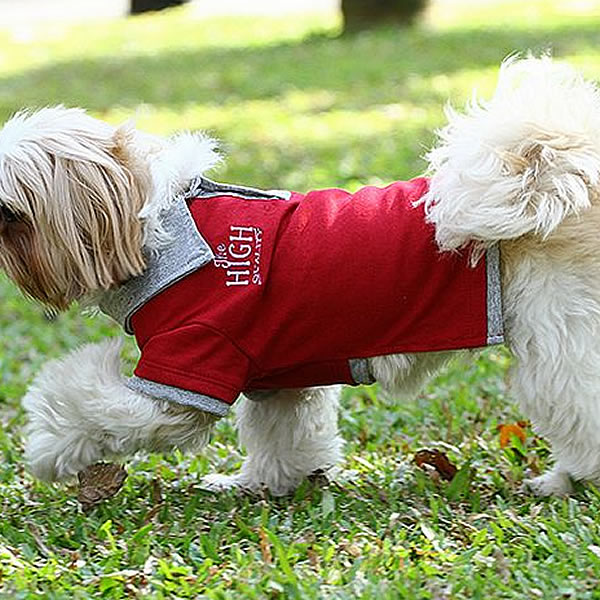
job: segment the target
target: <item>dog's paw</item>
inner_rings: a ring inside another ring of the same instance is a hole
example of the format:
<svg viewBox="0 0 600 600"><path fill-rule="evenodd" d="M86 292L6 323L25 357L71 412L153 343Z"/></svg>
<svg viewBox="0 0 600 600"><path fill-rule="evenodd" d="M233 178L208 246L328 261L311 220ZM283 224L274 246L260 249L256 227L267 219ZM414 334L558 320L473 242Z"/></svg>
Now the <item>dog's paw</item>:
<svg viewBox="0 0 600 600"><path fill-rule="evenodd" d="M224 475L215 473L204 476L200 479L199 486L203 491L218 492L224 492L232 490L250 493L259 493L261 490L261 486L252 485L238 474L239 475Z"/></svg>
<svg viewBox="0 0 600 600"><path fill-rule="evenodd" d="M573 486L568 473L564 471L555 468L535 478L525 480L523 485L526 490L538 496L544 497L551 496L556 496L561 497L569 495L573 490Z"/></svg>

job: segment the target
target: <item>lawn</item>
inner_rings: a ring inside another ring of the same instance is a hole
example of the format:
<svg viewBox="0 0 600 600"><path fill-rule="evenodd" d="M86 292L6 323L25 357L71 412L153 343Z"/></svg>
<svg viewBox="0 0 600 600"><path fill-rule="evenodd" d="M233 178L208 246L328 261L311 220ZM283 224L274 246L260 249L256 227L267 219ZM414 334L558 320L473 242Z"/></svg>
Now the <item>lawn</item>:
<svg viewBox="0 0 600 600"><path fill-rule="evenodd" d="M35 482L25 471L22 458L23 415L18 402L41 363L84 342L120 334L106 318L81 315L76 307L54 319L22 296L0 278L0 449L3 459L0 465L0 597L13 598L290 598L381 599L600 598L600 492L580 485L572 498L537 500L519 490L522 477L542 471L549 460L547 445L525 426L526 441L513 438L502 448L498 429L523 419L505 382L510 357L504 349L489 350L474 360L461 356L414 399L389 398L375 387L346 389L340 423L346 441L346 473L336 482L307 481L292 497L280 499L202 492L197 481L210 470L233 472L242 461L230 419L219 424L210 447L200 456L138 456L128 464L130 475L121 493L86 515L79 509L74 485L51 486ZM140 127L163 135L182 128L207 130L220 139L228 160L214 178L251 185L304 190L310 187L377 184L422 173L423 156L443 118L444 102L464 103L475 85L482 94L490 94L499 62L512 51L548 50L577 64L588 76L600 79L600 12L596 3L542 0L468 3L445 1L435 5L425 21L411 32L389 29L343 38L337 16L198 20L191 6L147 17L82 25L43 25L0 30L0 122L21 107L60 103L85 106L95 115L116 123L133 117ZM451 483L414 465L414 453L424 448L441 450L459 470ZM123 351L131 369L137 351L129 340Z"/></svg>

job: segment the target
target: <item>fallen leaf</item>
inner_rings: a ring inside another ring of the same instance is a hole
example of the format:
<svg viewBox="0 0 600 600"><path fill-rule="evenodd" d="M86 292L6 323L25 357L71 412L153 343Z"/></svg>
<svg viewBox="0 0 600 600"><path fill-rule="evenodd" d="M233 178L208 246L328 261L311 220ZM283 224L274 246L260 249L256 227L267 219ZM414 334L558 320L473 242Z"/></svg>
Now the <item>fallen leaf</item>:
<svg viewBox="0 0 600 600"><path fill-rule="evenodd" d="M511 446L513 436L517 438L524 444L526 439L526 433L523 427L526 425L523 421L516 423L499 425L498 428L500 436L500 444L501 448L505 448Z"/></svg>
<svg viewBox="0 0 600 600"><path fill-rule="evenodd" d="M429 450L425 449L419 451L415 454L414 461L420 468L431 467L444 479L448 481L452 480L457 471L456 466L451 463L445 454L438 450Z"/></svg>
<svg viewBox="0 0 600 600"><path fill-rule="evenodd" d="M307 555L310 564L313 569L318 571L320 568L320 561L319 554L312 548L307 548Z"/></svg>
<svg viewBox="0 0 600 600"><path fill-rule="evenodd" d="M346 552L347 552L356 559L362 555L362 552L359 546L355 544L350 544L345 547Z"/></svg>
<svg viewBox="0 0 600 600"><path fill-rule="evenodd" d="M260 527L258 531L259 537L259 542L262 556L264 564L272 564L272 556L271 547L267 532L265 531L263 527Z"/></svg>
<svg viewBox="0 0 600 600"><path fill-rule="evenodd" d="M151 494L152 504L156 506L157 505L161 504L163 500L162 495L160 480L154 477L151 482Z"/></svg>
<svg viewBox="0 0 600 600"><path fill-rule="evenodd" d="M83 511L87 512L104 500L115 496L122 486L127 477L127 472L123 466L112 463L97 463L90 466L78 473L79 489L77 498Z"/></svg>

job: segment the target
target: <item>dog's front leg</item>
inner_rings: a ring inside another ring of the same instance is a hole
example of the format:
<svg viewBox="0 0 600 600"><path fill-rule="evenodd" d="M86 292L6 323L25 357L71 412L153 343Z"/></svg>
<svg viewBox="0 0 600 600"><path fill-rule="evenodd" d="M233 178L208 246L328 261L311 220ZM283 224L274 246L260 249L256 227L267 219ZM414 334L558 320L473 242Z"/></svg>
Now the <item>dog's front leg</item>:
<svg viewBox="0 0 600 600"><path fill-rule="evenodd" d="M548 470L541 475L524 481L524 488L529 491L538 496L567 496L572 492L573 488L569 472L564 470L558 462L554 467Z"/></svg>
<svg viewBox="0 0 600 600"><path fill-rule="evenodd" d="M207 442L211 426L217 417L192 408L154 399L129 389L120 371L120 343L114 339L97 344L89 344L58 360L51 361L45 365L30 387L23 402L28 417L25 454L32 472L38 478L50 481L66 479L102 459L126 456L138 450L165 451L177 447L183 450L197 449Z"/></svg>
<svg viewBox="0 0 600 600"><path fill-rule="evenodd" d="M278 391L262 400L254 401L242 397L238 403L236 419L240 442L246 448L247 456L239 472L231 476L212 474L203 478L202 484L206 489L217 490L240 488L255 492L265 487L274 495L281 496L292 492L305 477L318 470L331 468L340 462L343 442L338 433L337 418L340 390L338 386Z"/></svg>

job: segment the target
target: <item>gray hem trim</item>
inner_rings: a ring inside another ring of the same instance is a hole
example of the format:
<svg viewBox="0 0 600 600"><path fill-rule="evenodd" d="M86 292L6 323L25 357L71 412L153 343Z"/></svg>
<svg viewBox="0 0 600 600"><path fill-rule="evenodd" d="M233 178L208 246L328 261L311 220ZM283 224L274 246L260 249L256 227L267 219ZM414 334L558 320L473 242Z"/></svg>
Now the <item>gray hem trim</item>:
<svg viewBox="0 0 600 600"><path fill-rule="evenodd" d="M356 359L349 359L348 362L352 378L357 386L361 384L367 385L374 384L376 380L371 372L369 364L369 359L363 358L358 358Z"/></svg>
<svg viewBox="0 0 600 600"><path fill-rule="evenodd" d="M501 282L500 269L500 251L497 243L486 250L487 288L487 344L490 345L500 344L504 342L504 328L502 308Z"/></svg>
<svg viewBox="0 0 600 600"><path fill-rule="evenodd" d="M223 401L212 397L180 388L151 381L146 379L134 376L126 380L126 386L133 391L155 398L172 402L178 404L192 407L202 411L222 417L226 415L230 409L230 405Z"/></svg>

